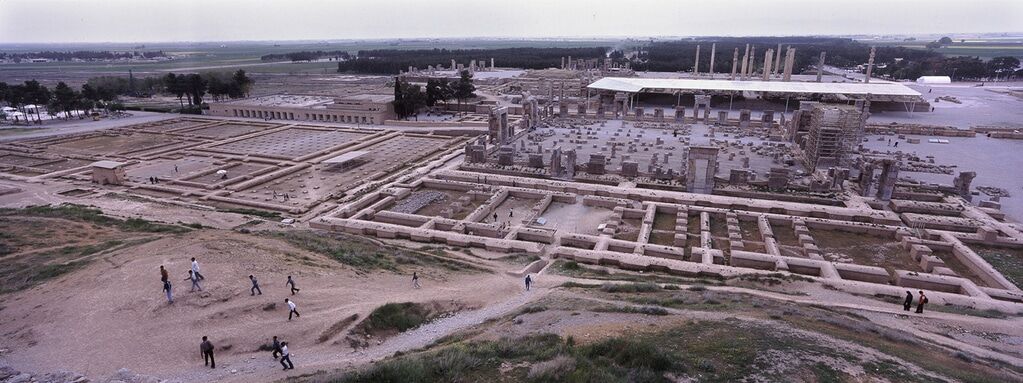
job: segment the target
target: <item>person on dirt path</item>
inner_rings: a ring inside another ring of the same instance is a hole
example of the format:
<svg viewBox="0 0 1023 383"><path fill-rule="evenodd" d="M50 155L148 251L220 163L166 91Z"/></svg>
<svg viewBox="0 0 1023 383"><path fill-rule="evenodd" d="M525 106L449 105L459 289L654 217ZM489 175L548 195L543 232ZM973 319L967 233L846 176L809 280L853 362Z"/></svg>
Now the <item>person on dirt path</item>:
<svg viewBox="0 0 1023 383"><path fill-rule="evenodd" d="M189 277L183 280L187 281L191 281L191 290L189 291L194 292L197 288L199 291L203 291L200 284L199 285L199 280L195 275L192 270L188 270L189 276Z"/></svg>
<svg viewBox="0 0 1023 383"><path fill-rule="evenodd" d="M202 342L200 345L200 350L204 360L205 364L211 367L211 368L215 368L214 347L212 343L208 340L207 336L202 336Z"/></svg>
<svg viewBox="0 0 1023 383"><path fill-rule="evenodd" d="M495 211L494 216L494 221L497 222L498 220L498 215Z"/></svg>
<svg viewBox="0 0 1023 383"><path fill-rule="evenodd" d="M277 360L279 356L283 354L281 344L277 336L273 336L272 341L272 355L275 360Z"/></svg>
<svg viewBox="0 0 1023 383"><path fill-rule="evenodd" d="M291 294L294 295L301 290L297 288L292 276L288 275L286 285L290 285L291 290Z"/></svg>
<svg viewBox="0 0 1023 383"><path fill-rule="evenodd" d="M412 278L412 284L414 289L418 289L421 288L419 281L419 276L418 278L417 272L414 272Z"/></svg>
<svg viewBox="0 0 1023 383"><path fill-rule="evenodd" d="M294 365L290 359L290 353L288 347L288 342L281 342L281 356L280 363L284 367L283 370L294 369Z"/></svg>
<svg viewBox="0 0 1023 383"><path fill-rule="evenodd" d="M258 291L259 296L263 294L262 293L257 280L254 276L255 275L249 275L249 279L250 279L252 285L250 289L250 294L254 297Z"/></svg>
<svg viewBox="0 0 1023 383"><path fill-rule="evenodd" d="M920 289L919 294L918 304L916 309L916 313L923 313L923 309L925 304L929 301L922 290L921 291Z"/></svg>
<svg viewBox="0 0 1023 383"><path fill-rule="evenodd" d="M526 291L530 291L530 289L532 282L531 276L528 273L525 278L525 285Z"/></svg>
<svg viewBox="0 0 1023 383"><path fill-rule="evenodd" d="M912 291L906 291L906 295L904 303L904 311L910 311L913 301L913 296L911 292Z"/></svg>
<svg viewBox="0 0 1023 383"><path fill-rule="evenodd" d="M168 279L164 279L163 282L163 289L166 293L166 298L167 296L168 303L172 304L173 302L172 290L172 286Z"/></svg>
<svg viewBox="0 0 1023 383"><path fill-rule="evenodd" d="M206 278L200 273L200 269L199 264L196 259L196 258L192 257L191 260L191 269L197 277L199 280L203 280Z"/></svg>
<svg viewBox="0 0 1023 383"><path fill-rule="evenodd" d="M162 282L167 282L169 279L169 275L167 271L162 264L159 268L160 269L161 279Z"/></svg>
<svg viewBox="0 0 1023 383"><path fill-rule="evenodd" d="M292 320L292 316L300 317L300 315L296 308L296 306L293 301L288 300L286 297L285 302L289 308L289 321Z"/></svg>

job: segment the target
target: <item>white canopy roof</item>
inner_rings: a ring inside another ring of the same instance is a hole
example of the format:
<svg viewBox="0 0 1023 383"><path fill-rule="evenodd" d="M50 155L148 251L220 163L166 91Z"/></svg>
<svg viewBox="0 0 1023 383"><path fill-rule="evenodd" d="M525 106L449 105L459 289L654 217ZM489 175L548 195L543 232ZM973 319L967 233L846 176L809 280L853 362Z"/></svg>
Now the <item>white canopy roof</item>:
<svg viewBox="0 0 1023 383"><path fill-rule="evenodd" d="M883 96L920 96L920 93L901 84L889 82L863 83L786 82L778 81L743 81L692 79L665 79L606 77L589 84L588 88L593 89L637 93L635 92L672 93L676 91L690 92L713 91L761 92L776 93L864 95L869 94Z"/></svg>

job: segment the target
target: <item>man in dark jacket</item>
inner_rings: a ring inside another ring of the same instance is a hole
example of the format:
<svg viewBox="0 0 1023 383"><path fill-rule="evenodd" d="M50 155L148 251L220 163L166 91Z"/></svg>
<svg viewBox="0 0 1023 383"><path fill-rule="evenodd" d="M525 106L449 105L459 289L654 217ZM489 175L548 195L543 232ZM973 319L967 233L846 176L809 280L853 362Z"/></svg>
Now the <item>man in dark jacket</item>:
<svg viewBox="0 0 1023 383"><path fill-rule="evenodd" d="M913 301L913 296L911 292L907 290L904 305L904 311L910 311Z"/></svg>
<svg viewBox="0 0 1023 383"><path fill-rule="evenodd" d="M206 335L202 337L202 342L200 345L200 350L203 356L206 365L208 365L212 368L215 368L215 364L214 353L213 354L214 347L208 339Z"/></svg>

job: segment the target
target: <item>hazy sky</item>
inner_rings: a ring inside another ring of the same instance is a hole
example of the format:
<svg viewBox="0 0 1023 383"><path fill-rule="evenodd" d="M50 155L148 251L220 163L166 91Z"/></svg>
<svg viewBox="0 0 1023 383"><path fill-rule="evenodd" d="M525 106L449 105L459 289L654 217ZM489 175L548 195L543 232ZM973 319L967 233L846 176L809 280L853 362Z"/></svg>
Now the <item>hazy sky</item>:
<svg viewBox="0 0 1023 383"><path fill-rule="evenodd" d="M1023 0L709 0L474 0L79 0L0 0L0 43L35 42L122 42L272 40L422 37L525 37L746 35L861 34L985 32L1023 32Z"/></svg>

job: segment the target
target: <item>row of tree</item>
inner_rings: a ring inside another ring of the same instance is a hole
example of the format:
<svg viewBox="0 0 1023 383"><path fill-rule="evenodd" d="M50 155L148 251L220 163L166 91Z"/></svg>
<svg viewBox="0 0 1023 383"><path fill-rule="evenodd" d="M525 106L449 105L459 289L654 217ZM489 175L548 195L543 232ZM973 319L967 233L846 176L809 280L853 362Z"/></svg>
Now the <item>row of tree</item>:
<svg viewBox="0 0 1023 383"><path fill-rule="evenodd" d="M112 92L99 90L85 83L78 92L63 82L59 82L52 91L35 80L30 80L20 84L10 85L4 82L0 82L0 103L6 104L16 109L27 116L35 113L37 121L41 121L41 110L44 105L51 114L55 112L62 113L69 118L74 113L80 115L98 107L110 110L122 109L118 104L113 102L116 97ZM36 106L30 110L29 105Z"/></svg>
<svg viewBox="0 0 1023 383"><path fill-rule="evenodd" d="M269 54L261 56L261 61L278 61L289 60L293 62L302 61L311 61L326 58L330 58L337 61L347 60L350 58L350 54L346 51L337 50L335 51L326 51L318 50L316 51L303 51L278 54Z"/></svg>
<svg viewBox="0 0 1023 383"><path fill-rule="evenodd" d="M385 49L375 50L360 50L355 58L338 63L338 72L377 74L394 74L412 67L424 69L431 65L442 65L448 68L452 59L466 65L472 60L488 60L492 58L503 66L530 69L543 69L560 66L562 58L584 59L603 58L608 50L608 47L584 48L534 48L524 47L519 48L485 49L468 49L450 50L446 49L416 50ZM490 62L480 62L479 65L488 65Z"/></svg>
<svg viewBox="0 0 1023 383"><path fill-rule="evenodd" d="M459 109L464 100L474 97L475 87L473 83L472 74L467 70L463 70L460 74L460 78L454 82L446 79L429 79L427 83L425 93L420 85L410 83L400 77L395 78L393 103L397 117L403 119L417 114L420 109L427 106L432 107L439 102L454 99L458 101Z"/></svg>
<svg viewBox="0 0 1023 383"><path fill-rule="evenodd" d="M204 95L209 94L216 101L226 98L241 98L246 96L254 81L246 75L245 70L238 70L233 74L212 72L200 74L179 74L169 73L162 78L162 83L164 91L177 97L182 108L184 108L183 99L187 99L189 106L196 107L202 105Z"/></svg>
<svg viewBox="0 0 1023 383"><path fill-rule="evenodd" d="M60 81L52 91L35 80L26 81L22 84L8 84L0 81L0 104L6 104L26 114L35 112L37 120L41 119L41 108L37 107L33 110L29 110L28 105L44 106L51 112L62 112L68 115L73 112L88 111L98 107L110 110L122 108L117 101L119 96L136 96L163 93L177 96L180 106L185 110L184 99L188 99L189 111L197 112L207 94L218 100L224 97L235 98L245 97L254 82L242 69L232 73L175 74L171 73L164 76L136 79L131 74L127 77L106 76L91 78L77 90Z"/></svg>
<svg viewBox="0 0 1023 383"><path fill-rule="evenodd" d="M56 61L87 60L85 61L108 60L135 58L147 58L164 57L167 55L162 51L146 51L142 52L134 51L126 52L104 51L43 51L39 52L15 53L8 53L0 52L0 60L11 60L17 62L24 60L37 59L44 59Z"/></svg>

